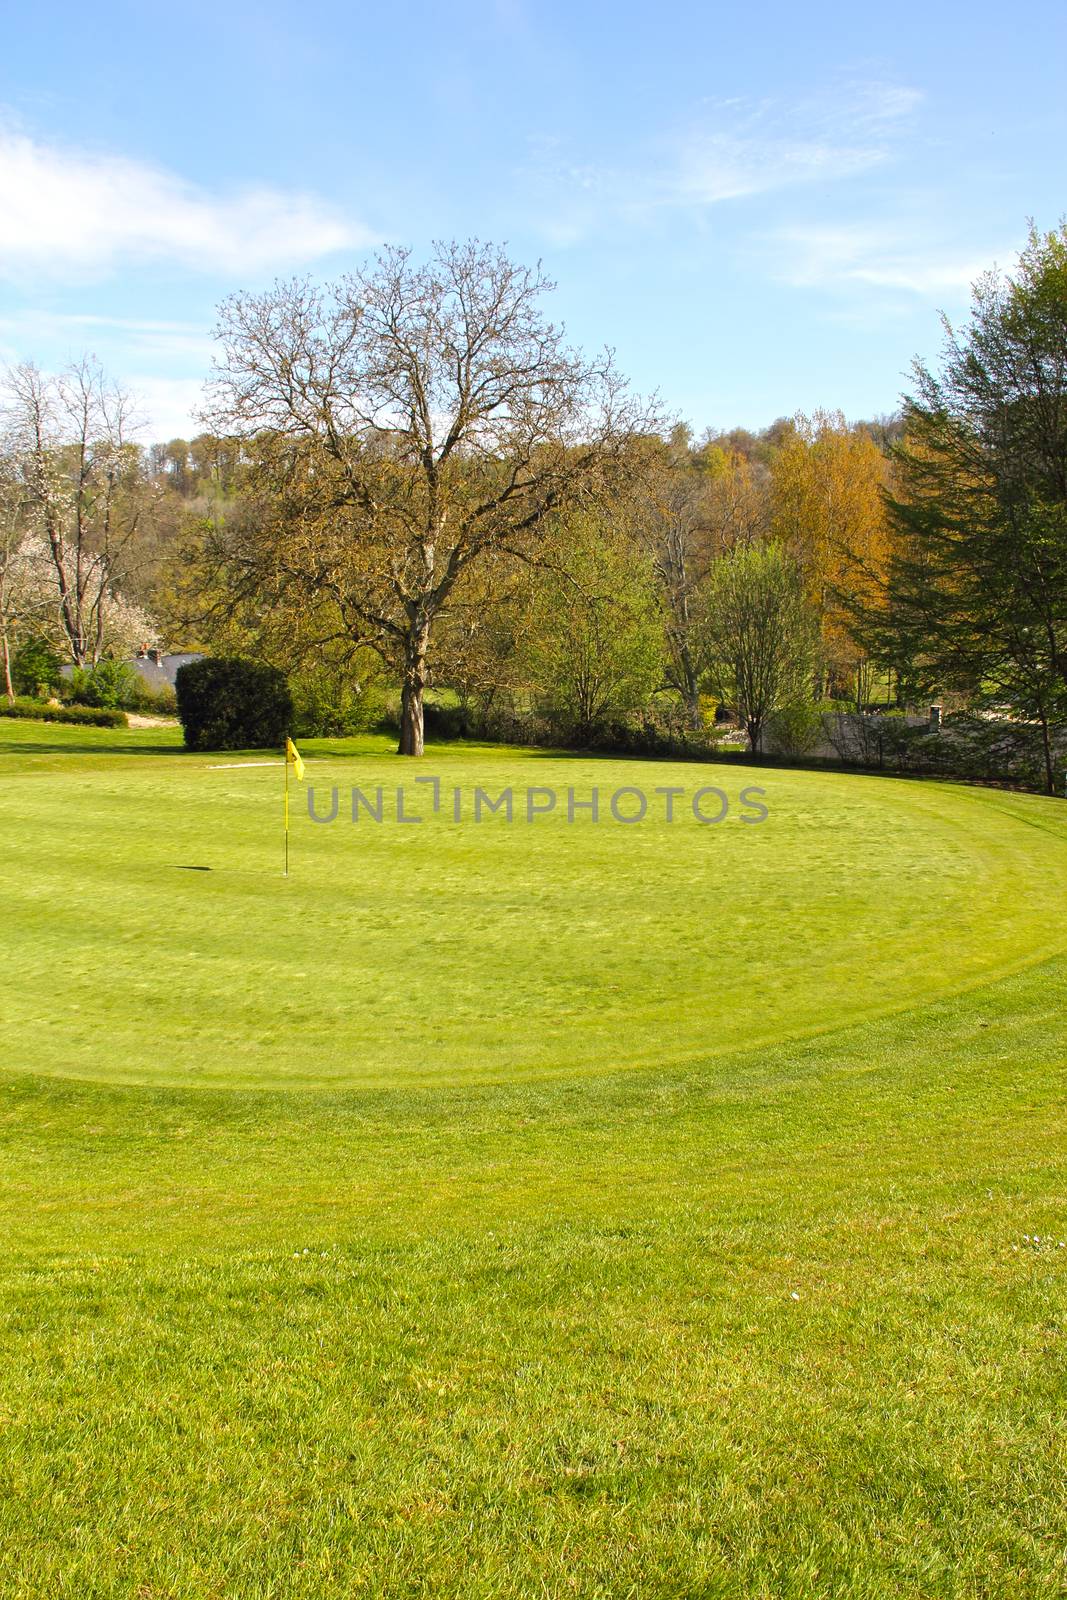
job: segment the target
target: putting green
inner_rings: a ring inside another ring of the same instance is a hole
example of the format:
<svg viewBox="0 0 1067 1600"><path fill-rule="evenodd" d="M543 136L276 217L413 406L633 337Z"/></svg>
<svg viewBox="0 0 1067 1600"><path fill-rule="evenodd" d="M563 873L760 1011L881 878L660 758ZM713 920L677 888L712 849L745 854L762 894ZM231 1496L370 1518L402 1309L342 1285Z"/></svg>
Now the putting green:
<svg viewBox="0 0 1067 1600"><path fill-rule="evenodd" d="M491 1080L703 1061L725 1051L826 1030L986 982L1067 948L1061 915L1067 889L1067 807L1042 797L847 775L554 757L488 748L438 748L420 765L399 762L379 739L307 744L308 776L323 812L336 785L341 814L331 826L309 822L303 788L293 785L292 876L281 879L281 769L218 764L256 758L187 756L155 732L111 734L5 724L1 795L6 1066L26 1072L129 1083L303 1086ZM611 820L608 798L624 785L649 795L647 819L629 826ZM717 826L695 821L689 798L705 784L725 790L731 811ZM474 787L514 790L516 818L470 816ZM383 823L349 821L351 786L385 786ZM557 811L525 822L526 786L556 790ZM759 826L742 821L740 790L757 784L770 814ZM566 819L567 789L584 801L598 786L602 820ZM396 824L394 789L403 780L417 825ZM440 812L414 777L441 777ZM682 789L670 823L657 786ZM452 819L453 787L461 788L465 820Z"/></svg>

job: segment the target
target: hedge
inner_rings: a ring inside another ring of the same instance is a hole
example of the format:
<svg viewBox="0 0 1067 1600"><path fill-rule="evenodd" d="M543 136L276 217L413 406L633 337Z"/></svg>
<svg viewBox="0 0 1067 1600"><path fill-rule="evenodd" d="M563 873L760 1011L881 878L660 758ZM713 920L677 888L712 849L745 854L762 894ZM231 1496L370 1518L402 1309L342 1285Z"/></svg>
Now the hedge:
<svg viewBox="0 0 1067 1600"><path fill-rule="evenodd" d="M240 658L207 657L180 667L176 676L177 701L186 747L195 750L214 750L279 747L293 728L294 705L285 675L278 668Z"/></svg>
<svg viewBox="0 0 1067 1600"><path fill-rule="evenodd" d="M19 719L112 728L128 726L128 719L123 711L115 709L52 705L48 703L20 698L13 703L0 699L0 716Z"/></svg>

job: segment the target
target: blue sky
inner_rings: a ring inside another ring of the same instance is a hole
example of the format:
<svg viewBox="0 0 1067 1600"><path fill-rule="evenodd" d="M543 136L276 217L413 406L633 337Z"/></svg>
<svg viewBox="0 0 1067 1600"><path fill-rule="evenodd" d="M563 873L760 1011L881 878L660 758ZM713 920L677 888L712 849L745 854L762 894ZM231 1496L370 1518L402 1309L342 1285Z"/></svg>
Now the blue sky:
<svg viewBox="0 0 1067 1600"><path fill-rule="evenodd" d="M632 381L696 427L761 426L782 414L839 406L850 418L894 410L914 354L937 354L940 310L959 316L976 273L995 262L1009 266L1030 218L1050 229L1067 209L1066 6L1037 0L1024 8L950 3L880 7L678 4L664 12L634 3L562 5L553 0L455 0L455 4L187 3L173 10L135 4L21 6L7 22L0 68L0 360L31 359L48 368L88 351L139 394L146 437L187 432L210 361L214 308L223 295L297 273L329 279L361 261L378 241L403 241L422 251L435 236L505 240L516 258L543 261L559 285L551 306L578 344L611 345Z"/></svg>

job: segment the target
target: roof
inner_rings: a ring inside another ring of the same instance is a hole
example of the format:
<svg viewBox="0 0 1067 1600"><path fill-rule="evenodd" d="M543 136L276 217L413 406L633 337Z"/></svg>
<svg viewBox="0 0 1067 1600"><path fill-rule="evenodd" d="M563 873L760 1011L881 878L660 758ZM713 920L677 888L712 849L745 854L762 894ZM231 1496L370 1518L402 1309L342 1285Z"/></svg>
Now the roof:
<svg viewBox="0 0 1067 1600"><path fill-rule="evenodd" d="M179 652L168 654L162 654L156 659L148 655L140 655L130 659L128 663L139 675L148 687L157 692L165 687L174 687L178 669L185 664L202 659L203 652Z"/></svg>

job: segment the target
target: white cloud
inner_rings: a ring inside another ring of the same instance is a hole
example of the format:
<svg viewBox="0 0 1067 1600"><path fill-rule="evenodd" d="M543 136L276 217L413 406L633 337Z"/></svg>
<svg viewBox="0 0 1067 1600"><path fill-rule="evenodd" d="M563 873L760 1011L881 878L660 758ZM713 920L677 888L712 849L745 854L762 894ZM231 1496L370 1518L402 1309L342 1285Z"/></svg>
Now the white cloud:
<svg viewBox="0 0 1067 1600"><path fill-rule="evenodd" d="M17 279L39 274L65 278L104 273L119 264L164 262L206 272L239 275L315 259L338 249L367 247L375 236L313 195L261 186L228 194L206 190L165 169L123 156L87 152L37 142L21 131L0 125L0 273Z"/></svg>
<svg viewBox="0 0 1067 1600"><path fill-rule="evenodd" d="M135 415L134 436L143 443L164 442L172 438L190 438L204 430L204 425L197 420L197 414L204 402L204 385L201 379L139 376L131 379L127 385L133 402Z"/></svg>

